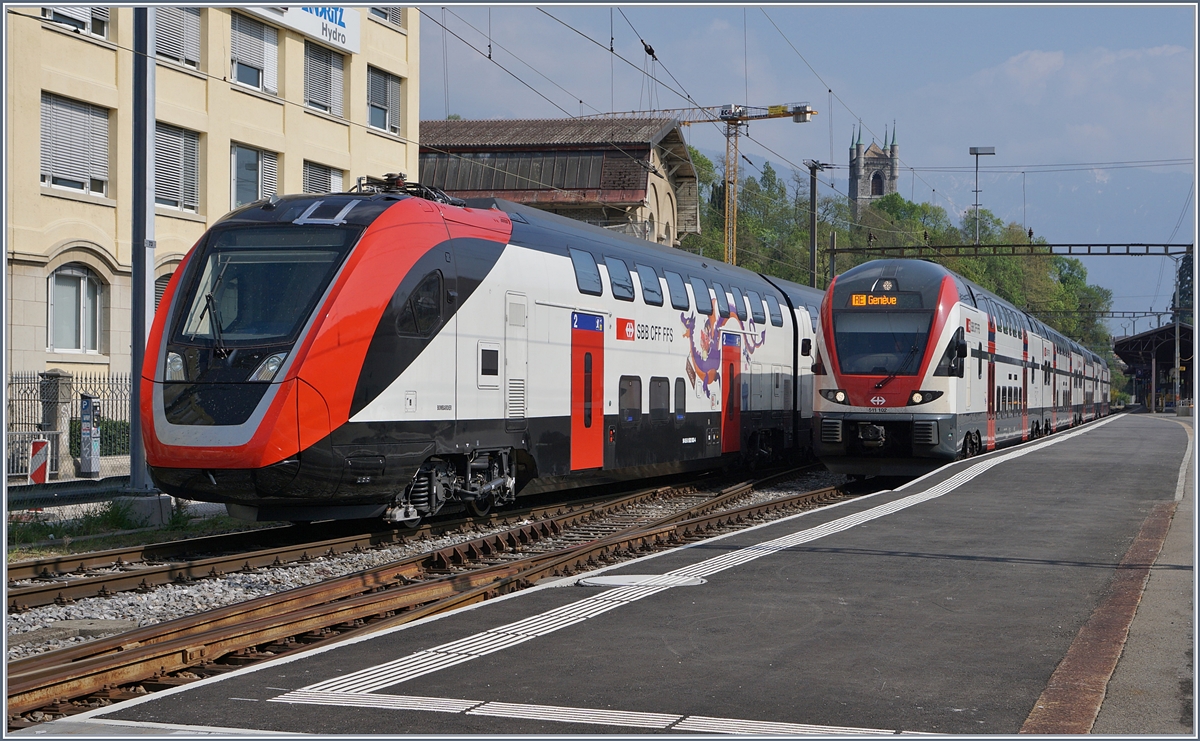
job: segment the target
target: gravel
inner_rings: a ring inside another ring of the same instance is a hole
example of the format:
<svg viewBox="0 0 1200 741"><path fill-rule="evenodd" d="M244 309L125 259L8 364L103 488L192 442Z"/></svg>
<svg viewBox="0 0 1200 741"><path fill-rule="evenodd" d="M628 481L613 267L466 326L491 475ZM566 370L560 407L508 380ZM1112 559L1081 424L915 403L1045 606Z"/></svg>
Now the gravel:
<svg viewBox="0 0 1200 741"><path fill-rule="evenodd" d="M445 535L364 552L318 557L308 562L261 569L248 573L237 572L184 585L165 585L146 593L126 592L107 597L86 598L67 605L49 605L7 615L6 630L8 637L7 660L10 661L96 639L99 635L61 637L63 630L54 626L62 621L95 620L127 621L143 627L276 593L378 566L423 552L432 551L506 529L497 527L489 530ZM786 495L845 483L846 476L820 471L807 474L742 498L731 507L737 507L763 502ZM33 631L44 631L48 639L20 635Z"/></svg>

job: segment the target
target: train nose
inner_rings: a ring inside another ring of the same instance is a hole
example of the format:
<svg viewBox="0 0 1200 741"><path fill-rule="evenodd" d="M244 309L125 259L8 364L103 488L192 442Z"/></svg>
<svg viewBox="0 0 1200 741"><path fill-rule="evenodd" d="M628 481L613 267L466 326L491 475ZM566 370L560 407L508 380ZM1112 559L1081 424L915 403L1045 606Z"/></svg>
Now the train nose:
<svg viewBox="0 0 1200 741"><path fill-rule="evenodd" d="M884 426L867 423L860 423L858 426L858 434L863 446L871 448L882 447L886 438Z"/></svg>

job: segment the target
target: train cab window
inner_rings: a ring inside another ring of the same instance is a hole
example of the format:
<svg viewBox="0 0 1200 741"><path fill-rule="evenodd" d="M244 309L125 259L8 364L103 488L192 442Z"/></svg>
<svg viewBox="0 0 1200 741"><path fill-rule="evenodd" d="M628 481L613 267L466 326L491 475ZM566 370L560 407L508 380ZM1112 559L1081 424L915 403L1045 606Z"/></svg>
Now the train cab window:
<svg viewBox="0 0 1200 741"><path fill-rule="evenodd" d="M641 381L639 376L621 376L619 382L619 409L620 421L622 425L631 425L639 423L641 419Z"/></svg>
<svg viewBox="0 0 1200 741"><path fill-rule="evenodd" d="M686 418L686 385L683 378L677 378L675 381L674 396L675 394L674 405L676 426L682 425Z"/></svg>
<svg viewBox="0 0 1200 741"><path fill-rule="evenodd" d="M755 323L762 324L766 322L766 315L763 306L763 302L761 296L756 292L752 290L748 293L751 313Z"/></svg>
<svg viewBox="0 0 1200 741"><path fill-rule="evenodd" d="M780 304L774 295L768 293L765 297L768 307L772 326L783 327L783 318Z"/></svg>
<svg viewBox="0 0 1200 741"><path fill-rule="evenodd" d="M733 299L733 307L736 314L740 320L745 321L748 317L746 306L743 293L739 288L731 286L731 292Z"/></svg>
<svg viewBox="0 0 1200 741"><path fill-rule="evenodd" d="M692 276L690 280L696 304L696 310L700 313L708 315L712 314L712 298L710 297L708 285L704 279Z"/></svg>
<svg viewBox="0 0 1200 741"><path fill-rule="evenodd" d="M594 257L591 253L571 248L569 254L572 261L579 291L586 294L599 296L603 295L603 286L597 264Z"/></svg>
<svg viewBox="0 0 1200 741"><path fill-rule="evenodd" d="M663 298L660 281L658 276L654 269L645 265L637 264L636 269L641 283L644 302L649 305L658 306L663 306Z"/></svg>
<svg viewBox="0 0 1200 741"><path fill-rule="evenodd" d="M726 290L722 284L714 282L713 286L719 313L721 317L726 318L730 315L730 310Z"/></svg>
<svg viewBox="0 0 1200 741"><path fill-rule="evenodd" d="M624 261L618 258L610 257L605 257L605 263L608 269L611 289L615 298L626 301L633 301L635 297L633 281L628 268Z"/></svg>
<svg viewBox="0 0 1200 741"><path fill-rule="evenodd" d="M661 377L652 377L650 381L649 394L649 411L651 423L664 423L670 420L670 379Z"/></svg>
<svg viewBox="0 0 1200 741"><path fill-rule="evenodd" d="M402 305L394 320L395 328L398 334L409 335L427 336L433 332L440 323L441 313L441 275L439 271L433 271L425 276ZM398 305L394 300L392 306Z"/></svg>
<svg viewBox="0 0 1200 741"><path fill-rule="evenodd" d="M677 273L669 271L664 271L664 276L666 280L670 297L671 304L673 308L686 311L690 308L690 304L682 276Z"/></svg>

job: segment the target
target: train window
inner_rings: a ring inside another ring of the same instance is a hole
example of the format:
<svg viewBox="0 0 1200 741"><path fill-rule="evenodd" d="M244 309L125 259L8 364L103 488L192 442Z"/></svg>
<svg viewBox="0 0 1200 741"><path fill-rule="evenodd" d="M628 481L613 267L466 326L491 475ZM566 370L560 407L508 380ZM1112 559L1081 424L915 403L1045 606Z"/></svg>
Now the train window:
<svg viewBox="0 0 1200 741"><path fill-rule="evenodd" d="M713 300L710 296L708 285L704 279L693 276L690 279L696 303L696 310L700 313L708 315L712 313Z"/></svg>
<svg viewBox="0 0 1200 741"><path fill-rule="evenodd" d="M686 415L686 385L683 378L677 378L675 381L675 387L674 391L675 397L674 405L675 413L675 420L677 425L685 421Z"/></svg>
<svg viewBox="0 0 1200 741"><path fill-rule="evenodd" d="M714 282L713 286L716 297L718 311L721 317L728 317L730 314L728 299L725 288L722 284Z"/></svg>
<svg viewBox="0 0 1200 741"><path fill-rule="evenodd" d="M439 271L433 271L424 277L413 292L403 303L394 320L395 328L398 334L426 336L438 327L441 316L441 275Z"/></svg>
<svg viewBox="0 0 1200 741"><path fill-rule="evenodd" d="M817 306L813 305L808 305L807 307L813 332L815 333L818 331L819 319L819 310Z"/></svg>
<svg viewBox="0 0 1200 741"><path fill-rule="evenodd" d="M583 372L583 420L585 428L591 428L593 419L593 359L591 351L584 354Z"/></svg>
<svg viewBox="0 0 1200 741"><path fill-rule="evenodd" d="M621 376L619 382L619 408L620 420L623 425L631 425L640 422L641 416L641 381L639 376Z"/></svg>
<svg viewBox="0 0 1200 741"><path fill-rule="evenodd" d="M761 296L756 292L751 290L749 293L749 301L752 316L755 322L760 324L765 323L766 317Z"/></svg>
<svg viewBox="0 0 1200 741"><path fill-rule="evenodd" d="M983 370L983 362L984 354L982 350L982 341L978 343L977 354L978 364L977 377L982 380Z"/></svg>
<svg viewBox="0 0 1200 741"><path fill-rule="evenodd" d="M495 349L482 348L481 351L481 375L488 376L498 376L498 369L499 365L498 361L499 351Z"/></svg>
<svg viewBox="0 0 1200 741"><path fill-rule="evenodd" d="M686 311L690 308L690 304L682 276L677 273L669 271L664 271L664 276L666 280L670 297L671 304L673 308Z"/></svg>
<svg viewBox="0 0 1200 741"><path fill-rule="evenodd" d="M783 327L783 318L780 304L774 295L769 294L765 295L772 326Z"/></svg>
<svg viewBox="0 0 1200 741"><path fill-rule="evenodd" d="M603 295L603 287L600 274L594 256L588 252L570 248L569 254L572 261L579 291L586 294L599 296Z"/></svg>
<svg viewBox="0 0 1200 741"><path fill-rule="evenodd" d="M653 268L644 265L636 264L636 268L641 283L644 302L649 305L659 306L663 306L663 297L661 289L661 285L657 274Z"/></svg>
<svg viewBox="0 0 1200 741"><path fill-rule="evenodd" d="M743 293L739 288L731 286L731 292L733 299L733 307L737 316L740 320L745 321L748 316Z"/></svg>
<svg viewBox="0 0 1200 741"><path fill-rule="evenodd" d="M608 269L611 287L614 297L621 300L632 301L635 297L633 282L627 266L622 259L611 257L605 257L605 262Z"/></svg>
<svg viewBox="0 0 1200 741"><path fill-rule="evenodd" d="M649 405L650 421L654 423L667 422L670 417L670 379L660 377L652 377L650 381L649 396Z"/></svg>

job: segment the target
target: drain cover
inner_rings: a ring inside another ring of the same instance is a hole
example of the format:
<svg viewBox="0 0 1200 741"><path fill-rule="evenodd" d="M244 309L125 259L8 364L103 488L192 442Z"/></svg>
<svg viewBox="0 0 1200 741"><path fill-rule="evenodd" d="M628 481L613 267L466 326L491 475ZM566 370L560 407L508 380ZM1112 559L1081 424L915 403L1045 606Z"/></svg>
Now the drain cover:
<svg viewBox="0 0 1200 741"><path fill-rule="evenodd" d="M581 579L576 583L581 586L602 586L609 587L632 586L695 586L704 584L706 580L701 578L669 575L640 574L624 574L589 577Z"/></svg>

